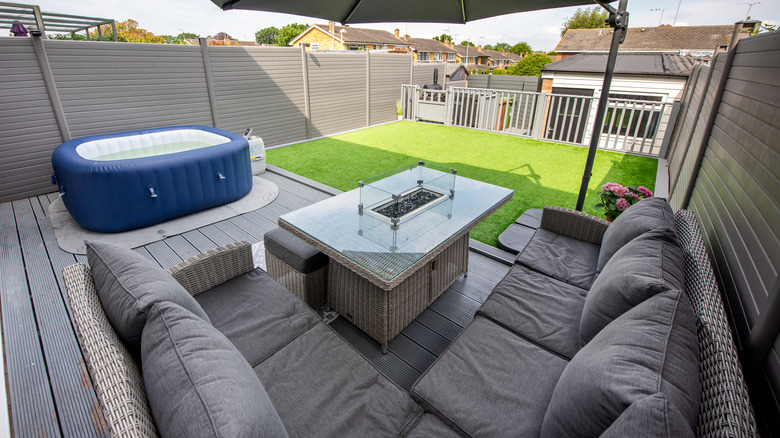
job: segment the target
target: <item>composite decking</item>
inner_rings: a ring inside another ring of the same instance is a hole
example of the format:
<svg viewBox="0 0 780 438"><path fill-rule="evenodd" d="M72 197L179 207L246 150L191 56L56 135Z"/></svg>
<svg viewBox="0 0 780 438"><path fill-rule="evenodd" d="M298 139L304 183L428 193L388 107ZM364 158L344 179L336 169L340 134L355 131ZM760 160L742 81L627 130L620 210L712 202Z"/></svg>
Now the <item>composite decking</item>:
<svg viewBox="0 0 780 438"><path fill-rule="evenodd" d="M78 261L86 262L86 256L68 254L58 247L46 209L57 193L0 204L0 298L6 379L11 426L15 437L39 436L91 437L108 436L70 319L61 270ZM399 387L408 390L419 376L429 367L473 318L476 311L495 285L509 271L508 254L472 241L467 275L460 278L399 335L390 342L387 354L382 353L379 344L340 317L329 324ZM199 253L235 241L261 242L265 232L275 227L280 215L331 196L337 191L300 178L279 169L273 169L262 176L280 186L279 196L274 202L258 210L134 249L165 269Z"/></svg>

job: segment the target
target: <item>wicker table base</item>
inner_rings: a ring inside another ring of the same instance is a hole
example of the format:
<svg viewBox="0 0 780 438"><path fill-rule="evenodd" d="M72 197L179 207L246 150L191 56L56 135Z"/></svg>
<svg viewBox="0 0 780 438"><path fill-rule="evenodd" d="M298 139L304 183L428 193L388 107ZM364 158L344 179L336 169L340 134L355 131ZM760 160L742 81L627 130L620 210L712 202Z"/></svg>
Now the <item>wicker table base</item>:
<svg viewBox="0 0 780 438"><path fill-rule="evenodd" d="M444 243L440 252L428 261L415 268L411 275L389 290L384 290L361 276L345 265L331 259L328 276L328 303L333 309L381 344L384 352L390 341L421 313L461 275L468 270L468 232Z"/></svg>

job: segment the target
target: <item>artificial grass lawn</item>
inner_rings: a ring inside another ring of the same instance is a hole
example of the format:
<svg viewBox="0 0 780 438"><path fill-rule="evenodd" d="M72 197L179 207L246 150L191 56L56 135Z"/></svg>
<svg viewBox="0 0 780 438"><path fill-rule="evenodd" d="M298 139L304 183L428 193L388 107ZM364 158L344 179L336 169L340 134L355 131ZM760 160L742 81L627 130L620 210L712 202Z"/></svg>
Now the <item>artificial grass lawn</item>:
<svg viewBox="0 0 780 438"><path fill-rule="evenodd" d="M468 129L407 121L402 121L267 151L267 162L274 165L338 189L345 191L357 188L359 181L417 161L426 161L457 169L458 175L509 188L515 191L513 199L473 229L470 237L495 247L498 235L527 209L550 205L571 208L575 207L587 155L587 148L560 144ZM654 189L657 159L598 150L596 157L584 212L604 217L592 207L599 202L598 193L604 183L611 182Z"/></svg>

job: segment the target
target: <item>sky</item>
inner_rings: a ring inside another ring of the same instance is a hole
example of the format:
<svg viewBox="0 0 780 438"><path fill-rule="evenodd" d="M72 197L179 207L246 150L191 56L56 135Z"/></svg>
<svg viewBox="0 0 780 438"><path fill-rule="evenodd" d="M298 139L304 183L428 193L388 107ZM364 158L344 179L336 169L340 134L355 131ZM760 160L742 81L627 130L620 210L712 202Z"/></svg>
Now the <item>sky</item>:
<svg viewBox="0 0 780 438"><path fill-rule="evenodd" d="M313 24L327 22L320 19L284 14L253 11L222 11L209 0L39 0L30 2L40 5L42 11L114 19L118 21L133 19L138 22L140 27L159 35L175 35L186 32L209 36L223 31L239 40L253 40L256 31L269 26L281 27L291 23ZM481 45L506 42L512 45L522 41L529 43L534 50L552 51L560 39L561 24L577 9L573 7L505 15L462 24L422 23L379 23L357 24L352 26L387 30L391 32L397 28L413 37L428 38L446 33L453 36L456 42L468 40ZM776 26L780 21L780 1L776 0L747 0L743 2L735 0L634 0L628 2L629 27L657 26L661 24L690 25L724 25L745 19L750 6L750 17Z"/></svg>

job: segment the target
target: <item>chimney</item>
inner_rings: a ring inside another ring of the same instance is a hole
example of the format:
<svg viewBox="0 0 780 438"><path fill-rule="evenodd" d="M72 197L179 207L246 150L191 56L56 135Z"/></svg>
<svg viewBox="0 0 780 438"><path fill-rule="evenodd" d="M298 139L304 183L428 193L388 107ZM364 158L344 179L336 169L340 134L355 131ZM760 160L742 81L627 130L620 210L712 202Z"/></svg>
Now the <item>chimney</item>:
<svg viewBox="0 0 780 438"><path fill-rule="evenodd" d="M761 21L748 19L741 21L735 23L734 28L729 45L727 50L731 50L734 48L738 41L749 36L760 28Z"/></svg>
<svg viewBox="0 0 780 438"><path fill-rule="evenodd" d="M396 37L400 37L400 31L397 27L394 31L394 33Z"/></svg>
<svg viewBox="0 0 780 438"><path fill-rule="evenodd" d="M476 47L478 51L481 51L482 47L483 46L479 45Z"/></svg>
<svg viewBox="0 0 780 438"><path fill-rule="evenodd" d="M334 23L333 21L329 21L328 24L328 28L329 32L333 33L334 31Z"/></svg>
<svg viewBox="0 0 780 438"><path fill-rule="evenodd" d="M404 36L404 40L408 42L410 36L409 34L405 34Z"/></svg>
<svg viewBox="0 0 780 438"><path fill-rule="evenodd" d="M455 46L454 42L450 42L449 45L450 48L453 49L455 48Z"/></svg>

